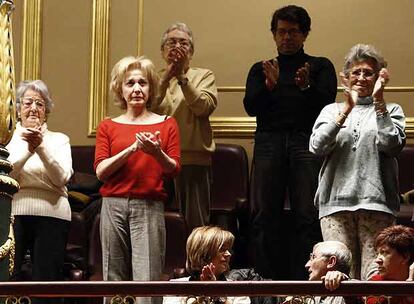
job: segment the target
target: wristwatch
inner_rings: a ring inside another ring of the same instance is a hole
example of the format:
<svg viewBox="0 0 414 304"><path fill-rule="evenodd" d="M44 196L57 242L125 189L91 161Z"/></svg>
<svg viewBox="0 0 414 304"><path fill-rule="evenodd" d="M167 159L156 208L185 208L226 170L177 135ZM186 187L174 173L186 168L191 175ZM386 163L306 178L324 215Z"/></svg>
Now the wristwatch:
<svg viewBox="0 0 414 304"><path fill-rule="evenodd" d="M187 85L189 80L188 79L187 77L183 77L185 78L178 79L178 85L182 86L186 86Z"/></svg>

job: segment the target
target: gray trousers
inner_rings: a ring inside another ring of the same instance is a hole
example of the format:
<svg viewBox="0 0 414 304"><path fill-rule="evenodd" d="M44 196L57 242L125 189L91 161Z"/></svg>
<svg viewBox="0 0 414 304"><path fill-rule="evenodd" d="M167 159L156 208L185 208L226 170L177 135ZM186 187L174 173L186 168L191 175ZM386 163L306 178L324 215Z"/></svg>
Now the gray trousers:
<svg viewBox="0 0 414 304"><path fill-rule="evenodd" d="M211 166L193 165L183 165L179 174L175 179L175 183L176 199L180 209L186 220L190 233L194 227L208 225L210 220L211 181Z"/></svg>
<svg viewBox="0 0 414 304"><path fill-rule="evenodd" d="M160 280L164 265L165 255L165 229L164 206L163 202L137 199L113 197L104 197L102 203L100 229L100 233L102 245L103 279L107 281L115 281L128 280L145 281ZM138 303L160 303L160 298L138 298Z"/></svg>

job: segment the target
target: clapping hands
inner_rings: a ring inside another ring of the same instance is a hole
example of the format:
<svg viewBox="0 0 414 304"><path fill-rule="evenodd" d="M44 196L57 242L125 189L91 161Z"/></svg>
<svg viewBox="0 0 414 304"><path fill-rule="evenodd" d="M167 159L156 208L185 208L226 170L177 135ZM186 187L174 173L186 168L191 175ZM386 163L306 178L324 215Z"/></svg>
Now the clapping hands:
<svg viewBox="0 0 414 304"><path fill-rule="evenodd" d="M300 89L304 89L308 87L309 85L309 84L310 64L306 62L305 65L297 70L295 78L295 83Z"/></svg>
<svg viewBox="0 0 414 304"><path fill-rule="evenodd" d="M189 54L187 49L181 46L177 47L175 47L170 50L169 51L168 57L173 59L172 60L167 66L167 68L163 78L167 81L168 81L174 77L184 74L186 65L189 60Z"/></svg>
<svg viewBox="0 0 414 304"><path fill-rule="evenodd" d="M262 61L263 72L265 76L265 83L268 90L273 90L276 85L279 78L279 68L278 63L276 59L272 60Z"/></svg>
<svg viewBox="0 0 414 304"><path fill-rule="evenodd" d="M42 143L43 139L43 135L41 132L41 128L39 125L38 127L30 128L25 128L22 133L21 135L22 139L26 141L28 144L28 148L31 153L34 153L35 149Z"/></svg>
<svg viewBox="0 0 414 304"><path fill-rule="evenodd" d="M161 142L160 133L161 132L157 131L155 133L147 132L140 132L135 134L136 139L132 146L133 151L140 150L146 153L154 156L158 154L161 150Z"/></svg>
<svg viewBox="0 0 414 304"><path fill-rule="evenodd" d="M389 79L389 73L387 69L386 68L382 68L379 72L379 75L375 83L372 95L375 99L379 100L383 100L383 93L385 85L388 83Z"/></svg>

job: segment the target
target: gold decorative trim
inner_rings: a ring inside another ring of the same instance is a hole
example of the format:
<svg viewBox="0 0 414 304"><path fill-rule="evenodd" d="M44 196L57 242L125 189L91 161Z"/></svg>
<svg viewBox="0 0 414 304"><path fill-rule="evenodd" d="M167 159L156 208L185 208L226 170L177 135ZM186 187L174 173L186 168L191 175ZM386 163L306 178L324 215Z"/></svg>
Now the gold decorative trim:
<svg viewBox="0 0 414 304"><path fill-rule="evenodd" d="M5 301L5 304L9 304L24 303L31 304L32 302L30 297L26 296L9 296L11 297L7 297Z"/></svg>
<svg viewBox="0 0 414 304"><path fill-rule="evenodd" d="M108 60L109 38L110 10L110 0L93 0L93 5L92 42L91 55L90 78L89 112L88 132L88 136L91 137L95 136L97 127L99 123L106 115L107 89L108 69L107 71Z"/></svg>
<svg viewBox="0 0 414 304"><path fill-rule="evenodd" d="M253 117L210 117L210 121L213 131L215 138L253 138L256 127L256 119ZM406 117L406 127L405 132L408 139L414 139L414 117Z"/></svg>
<svg viewBox="0 0 414 304"><path fill-rule="evenodd" d="M137 52L138 56L142 55L143 36L144 18L144 0L138 0L138 15L137 13L138 19L138 27L137 34L138 32L137 41Z"/></svg>
<svg viewBox="0 0 414 304"><path fill-rule="evenodd" d="M21 80L30 79L40 79L41 61L41 45L42 23L42 0L25 0L23 10L23 28L22 43L21 72L20 74Z"/></svg>
<svg viewBox="0 0 414 304"><path fill-rule="evenodd" d="M136 301L136 297L129 295L124 296L120 295L116 295L110 299L110 304L133 304L137 303Z"/></svg>
<svg viewBox="0 0 414 304"><path fill-rule="evenodd" d="M225 92L225 93L229 92L233 93L238 92L245 92L245 86L219 86L218 88L217 86L218 92ZM410 86L400 86L398 87L385 87L385 91L388 92L414 92L414 87ZM337 92L343 92L344 88L342 87L337 87Z"/></svg>
<svg viewBox="0 0 414 304"><path fill-rule="evenodd" d="M256 127L256 119L253 117L210 117L210 123L212 127L215 138L253 138Z"/></svg>
<svg viewBox="0 0 414 304"><path fill-rule="evenodd" d="M0 75L0 144L7 145L12 137L15 126L16 115L15 114L15 75L13 47L12 27L11 16L15 4L10 0L8 1L1 1L0 6L0 71L2 71ZM0 166L2 166L10 172L10 163L4 160L5 161L0 161ZM3 155L7 156L10 153L1 149Z"/></svg>
<svg viewBox="0 0 414 304"><path fill-rule="evenodd" d="M10 217L9 232L8 237L4 244L0 246L0 261L4 259L8 254L9 257L9 274L12 275L14 269L15 249L15 239L13 227L14 221L14 217L12 216Z"/></svg>

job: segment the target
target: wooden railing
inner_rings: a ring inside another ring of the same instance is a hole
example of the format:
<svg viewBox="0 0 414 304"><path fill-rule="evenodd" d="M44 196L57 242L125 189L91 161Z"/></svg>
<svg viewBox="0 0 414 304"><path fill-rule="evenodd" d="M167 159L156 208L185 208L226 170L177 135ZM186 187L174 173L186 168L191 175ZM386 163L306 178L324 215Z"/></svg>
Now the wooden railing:
<svg viewBox="0 0 414 304"><path fill-rule="evenodd" d="M248 281L226 282L176 282L154 281L148 282L126 281L109 282L95 281L84 281L80 282L0 282L0 297L20 296L35 297L96 297L121 295L140 296L155 296L172 295L187 296L192 295L219 296L265 296L288 295L345 295L359 295L414 296L414 282L396 281L371 282L361 281L344 281L337 290L331 292L327 291L320 281Z"/></svg>

